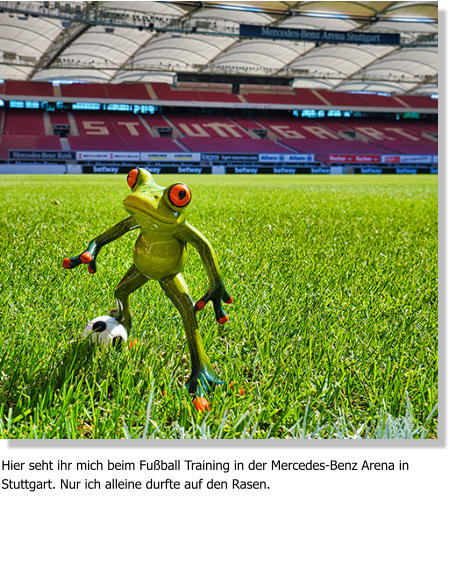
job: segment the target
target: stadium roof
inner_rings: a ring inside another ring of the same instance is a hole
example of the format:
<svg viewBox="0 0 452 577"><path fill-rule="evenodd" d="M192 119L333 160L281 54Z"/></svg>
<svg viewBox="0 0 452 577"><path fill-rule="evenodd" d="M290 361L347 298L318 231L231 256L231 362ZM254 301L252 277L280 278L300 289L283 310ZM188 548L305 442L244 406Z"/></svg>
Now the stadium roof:
<svg viewBox="0 0 452 577"><path fill-rule="evenodd" d="M113 82L171 81L177 72L293 77L293 86L348 91L364 91L421 94L437 93L438 45L438 2L224 2L0 2L0 78L27 80L67 80ZM240 30L240 24L314 30L350 31L373 33L400 33L400 44L353 44L270 39L245 37Z"/></svg>

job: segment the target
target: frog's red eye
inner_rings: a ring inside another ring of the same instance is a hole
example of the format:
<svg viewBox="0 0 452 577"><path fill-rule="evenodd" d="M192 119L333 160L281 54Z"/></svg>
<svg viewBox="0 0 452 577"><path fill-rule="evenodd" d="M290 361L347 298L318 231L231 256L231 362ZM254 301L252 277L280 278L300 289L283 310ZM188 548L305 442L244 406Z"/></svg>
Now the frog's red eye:
<svg viewBox="0 0 452 577"><path fill-rule="evenodd" d="M185 207L190 202L191 198L191 192L189 188L184 184L178 183L171 186L169 190L169 197L170 201L174 206L179 207Z"/></svg>
<svg viewBox="0 0 452 577"><path fill-rule="evenodd" d="M127 179L127 183L130 188L133 188L136 183L138 175L138 169L132 169L129 173Z"/></svg>

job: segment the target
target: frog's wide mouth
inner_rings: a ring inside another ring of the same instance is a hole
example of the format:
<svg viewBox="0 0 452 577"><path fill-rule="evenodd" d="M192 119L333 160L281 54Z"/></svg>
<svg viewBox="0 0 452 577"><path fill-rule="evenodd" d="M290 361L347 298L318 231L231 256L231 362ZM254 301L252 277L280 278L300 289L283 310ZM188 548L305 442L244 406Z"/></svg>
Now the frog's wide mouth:
<svg viewBox="0 0 452 577"><path fill-rule="evenodd" d="M131 194L124 199L123 204L124 208L130 213L140 213L153 220L167 224L172 224L176 219L173 217L164 217L158 209L160 197L153 198L148 200L134 194Z"/></svg>

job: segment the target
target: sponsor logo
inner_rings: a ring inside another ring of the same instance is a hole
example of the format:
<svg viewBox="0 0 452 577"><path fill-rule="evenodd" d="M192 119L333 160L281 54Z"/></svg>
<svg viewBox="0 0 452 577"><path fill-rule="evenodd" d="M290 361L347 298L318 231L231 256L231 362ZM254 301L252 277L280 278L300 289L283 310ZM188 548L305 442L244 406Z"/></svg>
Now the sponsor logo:
<svg viewBox="0 0 452 577"><path fill-rule="evenodd" d="M168 153L146 152L139 153L140 160L145 161L183 161L196 162L200 161L201 157L200 153Z"/></svg>
<svg viewBox="0 0 452 577"><path fill-rule="evenodd" d="M211 161L215 161L220 160L220 156L219 154L209 153L201 153L201 160Z"/></svg>
<svg viewBox="0 0 452 577"><path fill-rule="evenodd" d="M417 170L416 168L404 167L397 167L396 170L396 174L417 174Z"/></svg>
<svg viewBox="0 0 452 577"><path fill-rule="evenodd" d="M199 161L200 159L200 154L174 153L169 155L169 160L188 161Z"/></svg>
<svg viewBox="0 0 452 577"><path fill-rule="evenodd" d="M288 162L313 162L314 160L314 155L312 154L288 154L290 155L285 155L286 157L285 161Z"/></svg>
<svg viewBox="0 0 452 577"><path fill-rule="evenodd" d="M183 166L179 166L181 167L178 167L178 173L201 174L202 172L202 167Z"/></svg>
<svg viewBox="0 0 452 577"><path fill-rule="evenodd" d="M431 163L432 161L432 156L428 155L402 155L401 158L400 162L403 163Z"/></svg>
<svg viewBox="0 0 452 577"><path fill-rule="evenodd" d="M230 154L224 153L220 154L210 153L202 153L200 156L201 160L214 161L237 162L243 161L246 162L252 162L259 161L259 154Z"/></svg>
<svg viewBox="0 0 452 577"><path fill-rule="evenodd" d="M344 162L355 163L376 163L381 162L381 156L377 155L339 154L329 154L328 157L329 162L335 162L340 163Z"/></svg>
<svg viewBox="0 0 452 577"><path fill-rule="evenodd" d="M237 174L257 174L258 172L258 168L246 167L234 167L234 173Z"/></svg>
<svg viewBox="0 0 452 577"><path fill-rule="evenodd" d="M140 158L140 160L144 160L151 161L155 160L156 161L163 161L167 160L167 155L165 154L157 154L145 153L141 153Z"/></svg>
<svg viewBox="0 0 452 577"><path fill-rule="evenodd" d="M276 174L294 174L296 173L296 169L294 168L287 168L283 167L279 168L278 167L274 167L273 169L273 173Z"/></svg>
<svg viewBox="0 0 452 577"><path fill-rule="evenodd" d="M76 156L77 160L98 161L119 161L134 162L139 161L140 157L139 153L129 152L98 151L77 151Z"/></svg>
<svg viewBox="0 0 452 577"><path fill-rule="evenodd" d="M381 168L369 167L362 167L361 170L361 174L380 174L382 173L382 169Z"/></svg>
<svg viewBox="0 0 452 577"><path fill-rule="evenodd" d="M25 150L9 150L9 158L16 160L43 160L47 161L52 160L73 160L75 157L75 153L71 151L47 151Z"/></svg>
<svg viewBox="0 0 452 577"><path fill-rule="evenodd" d="M94 165L93 168L93 173L110 174L117 174L119 170L119 167L111 166L100 166Z"/></svg>
<svg viewBox="0 0 452 577"><path fill-rule="evenodd" d="M305 163L314 161L314 154L259 154L259 162L270 162L274 163L278 162L285 163Z"/></svg>
<svg viewBox="0 0 452 577"><path fill-rule="evenodd" d="M399 163L404 164L425 163L423 164L437 163L438 159L437 155L382 155L382 161L386 163L392 163L397 164Z"/></svg>
<svg viewBox="0 0 452 577"><path fill-rule="evenodd" d="M259 162L282 162L283 160L283 155L271 154L259 154Z"/></svg>
<svg viewBox="0 0 452 577"><path fill-rule="evenodd" d="M382 161L385 163L399 163L400 161L400 156L398 155L386 155L382 156Z"/></svg>

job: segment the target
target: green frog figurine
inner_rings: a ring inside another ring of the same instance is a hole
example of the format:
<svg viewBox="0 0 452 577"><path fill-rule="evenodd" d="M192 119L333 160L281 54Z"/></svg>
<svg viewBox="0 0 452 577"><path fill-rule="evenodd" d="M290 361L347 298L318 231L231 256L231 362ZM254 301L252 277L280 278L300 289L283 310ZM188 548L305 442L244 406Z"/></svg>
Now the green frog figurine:
<svg viewBox="0 0 452 577"><path fill-rule="evenodd" d="M131 215L92 240L85 251L77 256L63 259L63 268L70 269L86 263L91 274L96 272L96 257L102 247L134 229L141 229L134 248L134 262L118 285L115 291L116 307L111 313L125 328L129 336L131 327L131 316L129 304L129 295L150 280L157 280L180 314L188 342L191 361L191 373L186 386L196 408L202 412L210 408L206 397L218 380L206 354L199 331L195 313L212 300L217 322L223 325L228 319L221 302L232 303L232 298L226 290L220 272L218 260L209 241L197 230L186 221L185 211L191 200L191 191L185 184L177 183L165 188L157 184L150 172L142 168L136 168L130 171L127 180L131 192L123 201L124 208ZM202 298L194 304L181 273L186 259L186 243L191 243L199 253L208 276L209 288Z"/></svg>

